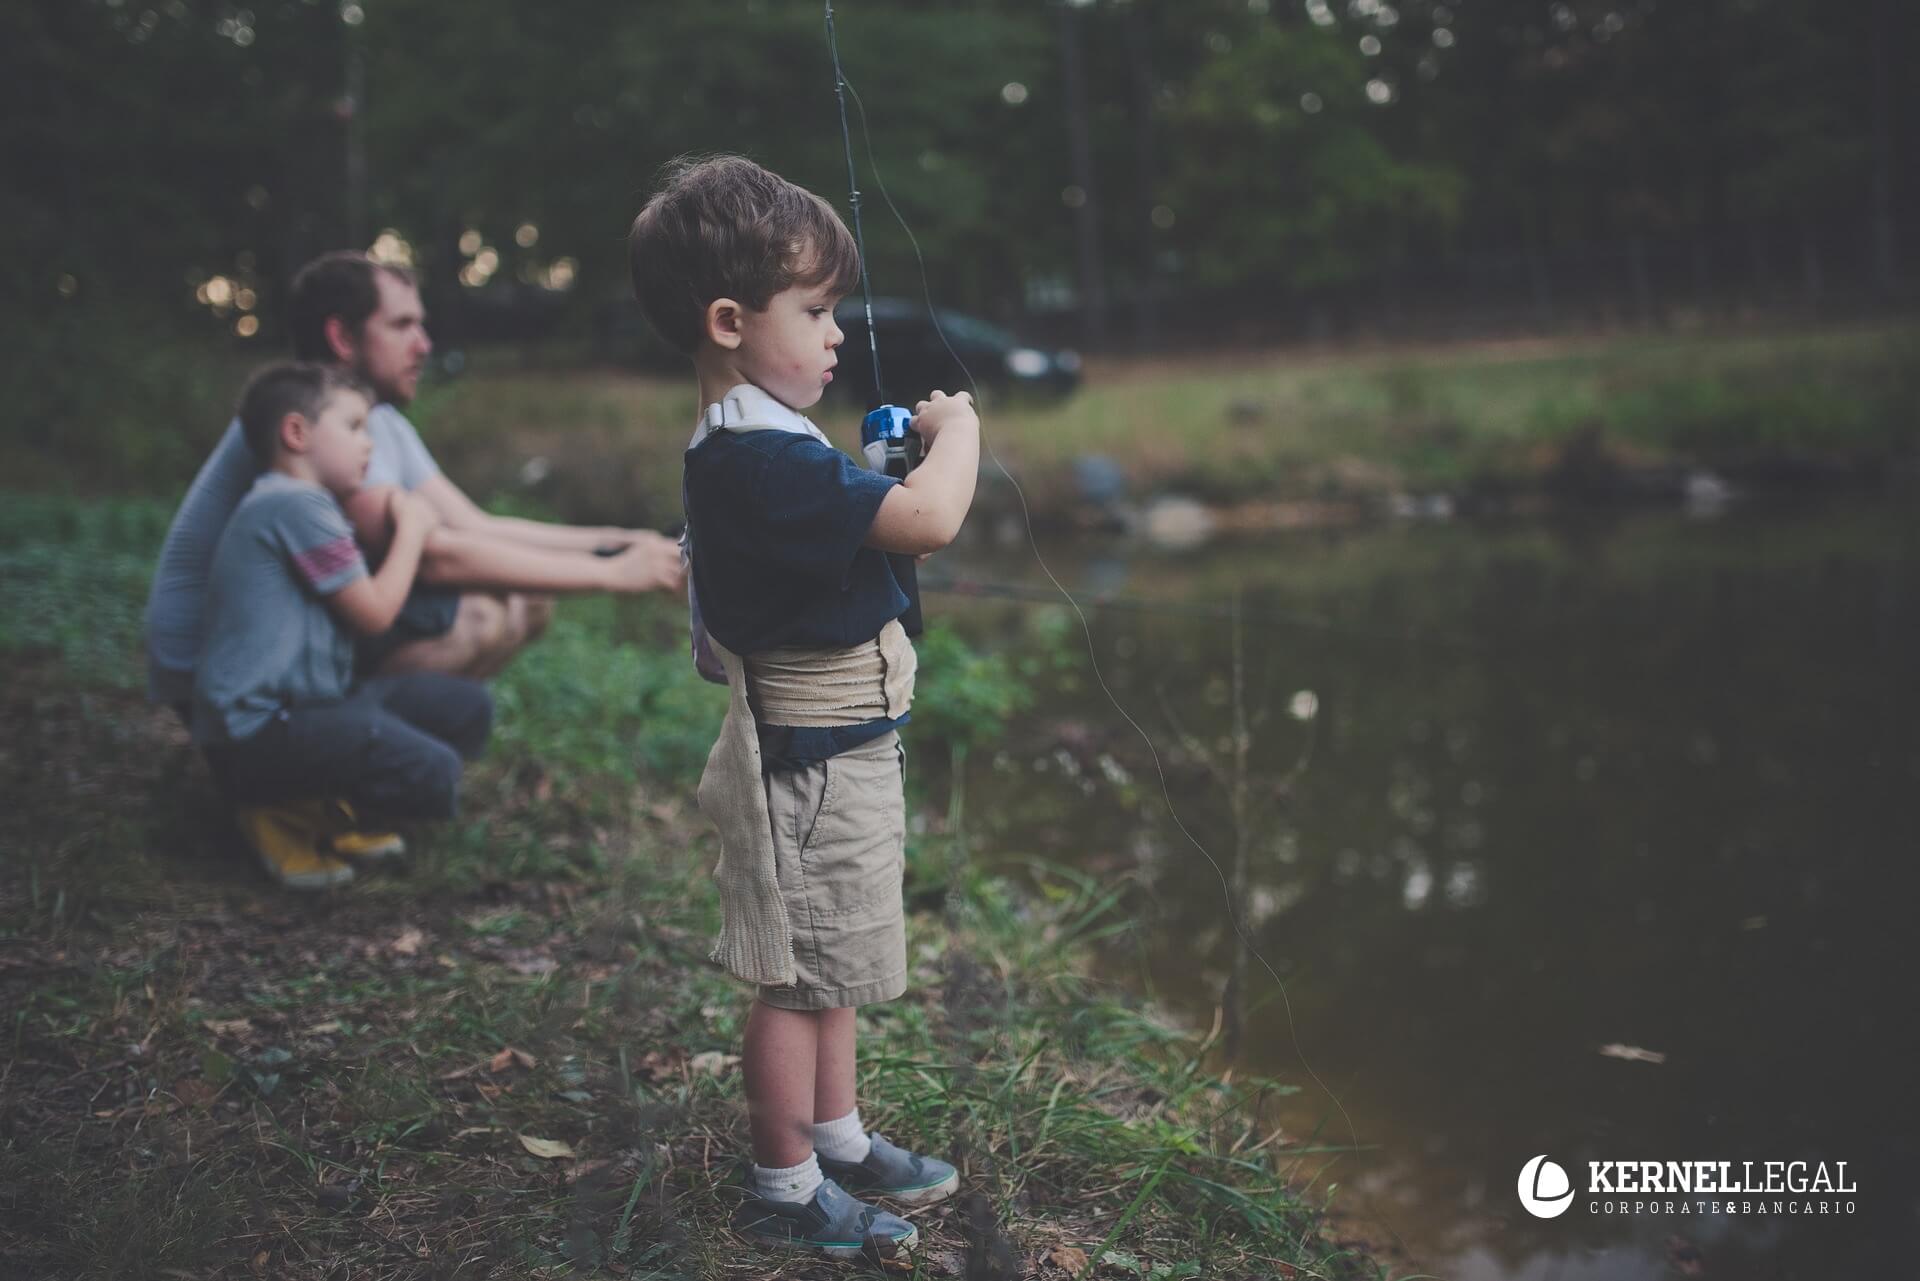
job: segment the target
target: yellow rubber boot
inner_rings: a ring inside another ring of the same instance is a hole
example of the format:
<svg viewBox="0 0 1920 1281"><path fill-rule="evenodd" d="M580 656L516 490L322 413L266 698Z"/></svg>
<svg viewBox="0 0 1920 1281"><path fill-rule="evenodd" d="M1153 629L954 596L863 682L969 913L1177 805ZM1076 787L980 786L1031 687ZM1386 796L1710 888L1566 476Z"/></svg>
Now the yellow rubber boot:
<svg viewBox="0 0 1920 1281"><path fill-rule="evenodd" d="M266 872L282 885L294 889L323 889L345 884L353 879L353 868L320 849L321 832L308 805L247 807L237 811L236 820L241 834L259 858Z"/></svg>
<svg viewBox="0 0 1920 1281"><path fill-rule="evenodd" d="M358 817L348 802L344 800L330 803L344 818L349 830L332 832L330 844L331 851L350 860L380 861L396 859L406 854L406 844L402 836L395 832L366 830L359 827Z"/></svg>

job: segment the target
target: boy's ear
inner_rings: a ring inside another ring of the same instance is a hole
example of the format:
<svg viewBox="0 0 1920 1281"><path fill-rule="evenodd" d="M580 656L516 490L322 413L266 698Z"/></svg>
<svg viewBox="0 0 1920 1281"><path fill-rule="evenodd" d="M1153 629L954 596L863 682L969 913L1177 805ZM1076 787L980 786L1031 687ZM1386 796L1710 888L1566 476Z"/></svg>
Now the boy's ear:
<svg viewBox="0 0 1920 1281"><path fill-rule="evenodd" d="M726 349L737 349L742 341L741 318L744 308L733 299L722 297L714 300L707 306L704 319L705 337L717 346Z"/></svg>
<svg viewBox="0 0 1920 1281"><path fill-rule="evenodd" d="M323 331L326 342L336 361L345 364L351 363L356 354L358 343L356 334L342 317L335 315L326 317L323 323Z"/></svg>
<svg viewBox="0 0 1920 1281"><path fill-rule="evenodd" d="M312 425L306 417L297 412L290 412L281 419L277 435L279 443L282 448L293 454L302 454L308 451Z"/></svg>

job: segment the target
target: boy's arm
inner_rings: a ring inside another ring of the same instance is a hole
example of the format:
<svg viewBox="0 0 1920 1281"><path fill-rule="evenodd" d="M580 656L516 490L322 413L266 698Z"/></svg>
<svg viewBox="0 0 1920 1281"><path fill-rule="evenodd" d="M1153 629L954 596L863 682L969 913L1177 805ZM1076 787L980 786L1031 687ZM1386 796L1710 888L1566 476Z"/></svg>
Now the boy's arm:
<svg viewBox="0 0 1920 1281"><path fill-rule="evenodd" d="M957 535L973 499L979 464L979 424L967 392L950 397L936 390L931 399L917 404L913 427L927 442L927 453L922 462L885 496L876 512L864 544L888 552L922 555L945 548Z"/></svg>
<svg viewBox="0 0 1920 1281"><path fill-rule="evenodd" d="M406 492L395 489L390 499L394 533L379 571L356 579L327 597L328 607L341 623L360 635L377 636L391 628L411 590L432 516L430 510Z"/></svg>

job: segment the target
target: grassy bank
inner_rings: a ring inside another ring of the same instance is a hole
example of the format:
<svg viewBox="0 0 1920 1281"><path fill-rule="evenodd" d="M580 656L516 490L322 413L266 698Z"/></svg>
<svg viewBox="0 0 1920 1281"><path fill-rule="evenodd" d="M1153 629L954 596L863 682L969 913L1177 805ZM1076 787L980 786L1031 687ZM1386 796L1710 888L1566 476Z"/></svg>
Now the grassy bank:
<svg viewBox="0 0 1920 1281"><path fill-rule="evenodd" d="M1540 495L1603 500L1646 493L1651 477L1670 495L1687 469L1701 466L1758 486L1877 476L1920 455L1920 324L1909 322L1839 330L1578 338L1372 349L1299 349L1225 353L1210 359L1093 359L1082 392L1060 404L987 405L988 441L1022 481L1042 522L1074 518L1076 460L1101 454L1119 465L1135 498L1172 491L1218 505L1343 503L1374 509L1396 495L1444 493L1462 499ZM411 413L447 470L478 497L594 523L669 524L679 517L678 464L694 411L691 380L568 367L553 352L478 350L462 378L428 383ZM68 379L93 389L58 417L19 422L0 433L0 460L16 489L94 494L179 493L221 431L246 364L235 354L174 350L143 355L144 381ZM853 437L855 409L830 400L815 416L845 444ZM1011 501L989 463L984 503Z"/></svg>
<svg viewBox="0 0 1920 1281"><path fill-rule="evenodd" d="M1061 518L1076 498L1073 465L1088 454L1114 459L1137 497L1167 490L1222 504L1267 500L1378 503L1400 493L1509 494L1578 489L1600 499L1642 477L1706 467L1755 484L1874 473L1920 450L1920 328L1908 325L1840 332L1536 341L1372 352L1231 354L1212 361L1094 361L1082 392L1058 405L988 405L989 442L1026 487L1041 519ZM583 520L670 519L678 512L677 462L694 408L690 383L606 374L537 373L482 367L428 395L417 416L443 463L479 491L525 495ZM814 415L848 440L854 410L830 401ZM989 502L998 472L987 466Z"/></svg>
<svg viewBox="0 0 1920 1281"><path fill-rule="evenodd" d="M715 922L711 838L689 800L722 695L691 676L675 611L578 601L497 686L502 724L491 754L469 774L462 818L417 840L411 873L313 897L273 892L228 836L226 816L176 723L139 700L135 632L146 567L167 515L163 504L80 504L9 496L0 516L0 662L7 676L0 753L12 803L0 811L0 989L7 1044L0 1084L0 1257L7 1272L33 1276L762 1277L774 1270L718 1231L735 1202L745 1124L736 1061L744 992L703 959ZM978 872L918 795L908 874L913 980L908 997L863 1013L862 1114L894 1139L958 1159L968 1194L920 1216L925 1247L899 1276L1379 1276L1364 1242L1343 1240L1327 1212L1326 1151L1255 1133L1244 1120L1259 1093L1292 1087L1203 1070L1203 1046L1086 974L1088 947L1116 921L1107 890L1064 871L1043 872L1039 899ZM930 748L942 723L993 721L1017 702L1017 675L947 636L926 669L915 727ZM780 1276L834 1276L838 1269L790 1262Z"/></svg>

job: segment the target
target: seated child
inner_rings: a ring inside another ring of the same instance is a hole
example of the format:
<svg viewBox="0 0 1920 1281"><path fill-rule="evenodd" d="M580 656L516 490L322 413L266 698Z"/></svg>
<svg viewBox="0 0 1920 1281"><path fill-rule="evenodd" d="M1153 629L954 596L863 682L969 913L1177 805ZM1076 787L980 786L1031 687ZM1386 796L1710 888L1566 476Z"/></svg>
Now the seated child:
<svg viewBox="0 0 1920 1281"><path fill-rule="evenodd" d="M756 989L744 1036L743 1072L751 1135L753 1194L734 1217L734 1228L753 1242L844 1257L914 1245L914 1225L857 1198L874 1195L917 1206L949 1197L959 1184L953 1165L904 1150L862 1127L855 1097L856 1007L905 992L903 748L897 730L907 719L916 657L898 619L909 606L886 553L927 554L954 539L972 500L978 465L978 422L968 397L933 393L912 423L928 447L924 462L903 481L860 467L800 414L823 395L842 339L832 309L859 279L857 248L828 203L741 157L678 162L633 224L630 245L634 290L655 329L692 358L703 409L683 464L697 652L716 656L732 697L697 793L721 840L718 881L724 922L710 957Z"/></svg>
<svg viewBox="0 0 1920 1281"><path fill-rule="evenodd" d="M484 685L430 672L352 682L355 637L384 633L406 600L433 515L420 499L397 489L391 500L392 542L378 572L370 574L339 502L360 487L372 450L365 424L372 397L353 375L338 367L285 361L263 368L247 383L238 412L247 444L266 466L224 529L214 552L206 600L206 632L195 674L191 729L218 782L240 806L240 826L271 875L290 888L317 888L350 881L354 870L329 838L349 832L356 811L384 820L444 818L454 814L462 760L479 754L491 730L492 704ZM348 810L312 799L343 797Z"/></svg>

